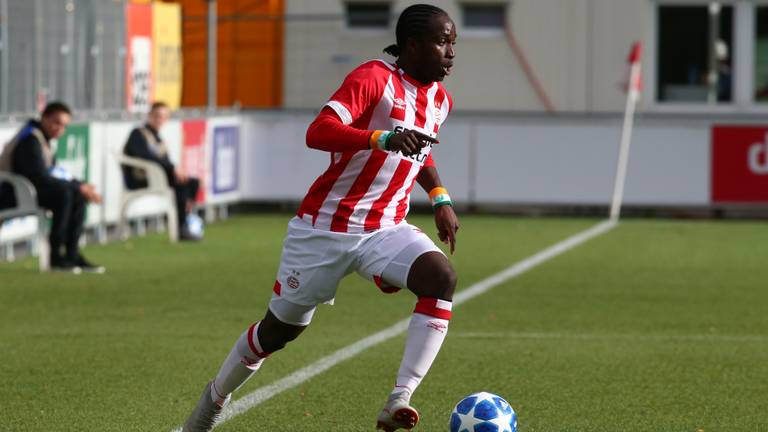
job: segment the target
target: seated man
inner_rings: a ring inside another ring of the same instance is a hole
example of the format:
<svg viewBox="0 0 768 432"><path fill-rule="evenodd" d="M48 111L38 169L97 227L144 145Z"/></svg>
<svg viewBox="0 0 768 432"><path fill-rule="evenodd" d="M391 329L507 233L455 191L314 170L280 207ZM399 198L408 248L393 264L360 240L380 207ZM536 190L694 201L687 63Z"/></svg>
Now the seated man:
<svg viewBox="0 0 768 432"><path fill-rule="evenodd" d="M51 249L50 261L52 270L80 273L82 271L101 273L105 271L104 267L90 263L79 251L79 241L83 228L86 206L88 202L101 203L101 198L92 185L73 179L63 179L54 175L56 164L50 141L63 135L71 119L71 110L62 102L51 102L45 108L39 121L31 119L5 147L0 155L0 170L10 171L25 177L35 186L39 205L53 212L53 218L49 240Z"/></svg>
<svg viewBox="0 0 768 432"><path fill-rule="evenodd" d="M156 102L151 106L146 124L136 128L132 131L124 148L124 155L148 160L159 164L165 172L170 186L174 188L175 192L180 236L180 240L200 240L197 236L191 234L186 222L188 212L192 210L199 186L199 179L187 176L176 168L169 158L167 148L158 132L170 117L170 109L164 102ZM127 189L139 189L147 186L144 170L123 166L123 173Z"/></svg>

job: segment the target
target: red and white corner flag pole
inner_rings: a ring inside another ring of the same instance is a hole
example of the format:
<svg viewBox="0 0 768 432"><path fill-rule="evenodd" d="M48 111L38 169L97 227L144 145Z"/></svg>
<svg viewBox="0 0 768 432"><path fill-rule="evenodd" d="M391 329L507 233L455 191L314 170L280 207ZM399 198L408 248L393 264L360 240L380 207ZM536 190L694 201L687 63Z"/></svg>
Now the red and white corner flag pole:
<svg viewBox="0 0 768 432"><path fill-rule="evenodd" d="M642 86L641 61L642 51L642 44L639 42L635 42L630 53L628 61L630 66L627 87L627 98L621 140L612 201L610 211L610 219L613 221L618 221L620 213L623 197L629 154L636 105L640 98L640 93Z"/></svg>

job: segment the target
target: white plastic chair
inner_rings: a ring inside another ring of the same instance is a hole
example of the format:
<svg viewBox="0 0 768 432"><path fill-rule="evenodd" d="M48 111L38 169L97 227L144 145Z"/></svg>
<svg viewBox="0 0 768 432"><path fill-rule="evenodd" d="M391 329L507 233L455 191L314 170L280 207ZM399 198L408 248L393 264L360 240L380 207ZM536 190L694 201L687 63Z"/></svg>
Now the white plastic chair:
<svg viewBox="0 0 768 432"><path fill-rule="evenodd" d="M162 168L156 163L143 159L127 156L121 153L115 153L116 158L120 164L129 167L142 169L146 173L147 187L139 189L133 190L124 189L121 199L119 221L118 229L123 239L127 238L129 233L127 219L128 218L127 211L131 202L139 198L149 196L159 196L168 201L167 213L169 238L171 242L177 242L179 237L179 230L174 190L169 186L166 175Z"/></svg>
<svg viewBox="0 0 768 432"><path fill-rule="evenodd" d="M16 200L16 206L8 209L0 210L0 222L14 218L26 216L37 216L38 222L38 227L36 235L36 241L38 250L39 264L39 270L44 273L50 269L50 247L48 237L48 222L45 209L39 207L37 203L36 190L32 183L24 177L10 172L0 171L0 183L6 183L10 184L14 191Z"/></svg>

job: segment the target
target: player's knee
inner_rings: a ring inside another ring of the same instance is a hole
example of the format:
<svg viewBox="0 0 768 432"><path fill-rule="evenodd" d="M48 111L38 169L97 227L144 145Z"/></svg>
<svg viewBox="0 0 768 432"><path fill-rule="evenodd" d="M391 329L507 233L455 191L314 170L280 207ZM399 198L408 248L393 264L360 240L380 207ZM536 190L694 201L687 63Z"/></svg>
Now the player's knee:
<svg viewBox="0 0 768 432"><path fill-rule="evenodd" d="M298 337L302 330L283 330L283 331L275 333L272 337L268 337L266 345L270 348L265 347L269 352L273 352L282 349L290 342L294 340Z"/></svg>
<svg viewBox="0 0 768 432"><path fill-rule="evenodd" d="M304 327L291 326L285 325L275 325L268 328L259 329L259 339L264 350L268 352L274 352L284 348L288 343L296 339L304 329Z"/></svg>
<svg viewBox="0 0 768 432"><path fill-rule="evenodd" d="M412 268L408 281L408 286L418 297L430 297L451 301L457 282L457 277L455 272L450 263L441 255L443 259L435 260L433 256L425 256L424 260ZM431 261L425 261L431 258Z"/></svg>
<svg viewBox="0 0 768 432"><path fill-rule="evenodd" d="M442 266L442 267L435 272L435 286L438 291L437 297L446 300L451 300L457 283L457 276L455 271L450 265Z"/></svg>

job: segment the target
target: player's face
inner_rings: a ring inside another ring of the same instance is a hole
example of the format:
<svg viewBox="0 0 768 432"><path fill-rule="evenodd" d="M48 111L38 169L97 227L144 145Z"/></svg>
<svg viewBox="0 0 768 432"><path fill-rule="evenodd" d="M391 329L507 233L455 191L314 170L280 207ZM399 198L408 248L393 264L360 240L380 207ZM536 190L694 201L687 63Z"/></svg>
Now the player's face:
<svg viewBox="0 0 768 432"><path fill-rule="evenodd" d="M445 15L441 15L433 18L432 22L433 28L429 35L424 38L418 45L418 62L419 75L428 82L437 81L442 81L446 76L450 75L455 55L454 46L457 37L455 25L451 19Z"/></svg>
<svg viewBox="0 0 768 432"><path fill-rule="evenodd" d="M46 116L41 119L41 126L45 134L51 139L59 138L65 131L71 120L71 115L61 111L59 112L55 112Z"/></svg>

